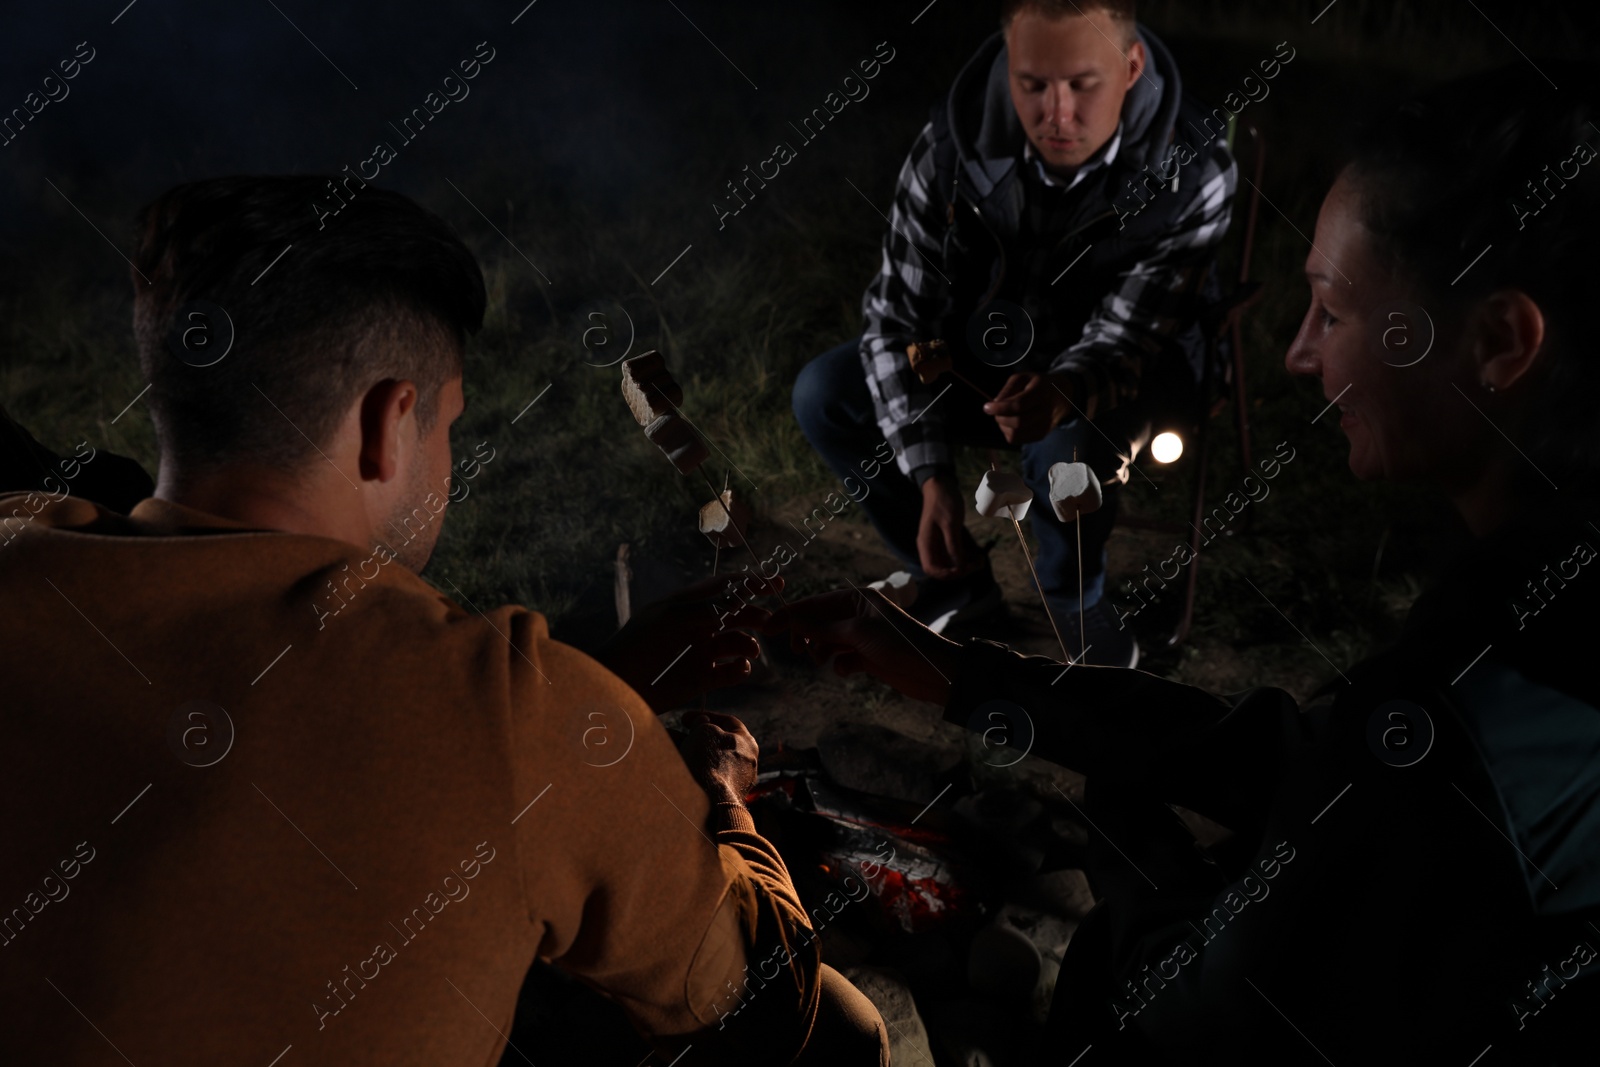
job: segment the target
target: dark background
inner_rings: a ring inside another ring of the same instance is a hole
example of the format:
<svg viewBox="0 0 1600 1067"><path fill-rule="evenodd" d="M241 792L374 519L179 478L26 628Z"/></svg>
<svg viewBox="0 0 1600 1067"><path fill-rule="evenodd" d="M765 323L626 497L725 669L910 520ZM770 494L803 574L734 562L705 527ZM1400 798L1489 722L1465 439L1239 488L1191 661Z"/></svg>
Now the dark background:
<svg viewBox="0 0 1600 1067"><path fill-rule="evenodd" d="M938 0L912 25L927 0L868 5L814 0L786 5L538 0L511 25L524 3L339 5L251 0L221 5L179 0L138 0L111 25L124 3L11 4L0 18L0 108L10 110L81 40L98 50L65 101L48 106L16 142L0 150L0 225L12 240L49 231L68 211L44 181L59 185L114 237L132 209L172 183L223 173L332 171L361 159L395 120L484 39L499 53L463 104L452 104L383 178L409 194L428 196L447 178L481 189L491 179L542 183L622 211L657 192L744 164L751 144L766 147L788 118L811 107L877 41L888 39L902 55L875 86L870 124L885 151L898 155L925 107L994 22L994 5ZM1527 53L1585 52L1598 13L1586 3L1472 3L1462 0L1378 4L1341 0L1311 27L1325 0L1308 3L1151 3L1142 18L1174 41L1203 37L1208 45L1179 51L1195 88L1218 90L1230 82L1214 42L1281 39L1343 68L1366 67L1359 95L1475 62L1514 61L1518 54L1489 21ZM807 151L802 181L813 182L850 165L860 146L826 145ZM636 231L703 232L705 221L631 216L614 221ZM1349 84L1331 83L1321 95L1336 113L1354 104Z"/></svg>

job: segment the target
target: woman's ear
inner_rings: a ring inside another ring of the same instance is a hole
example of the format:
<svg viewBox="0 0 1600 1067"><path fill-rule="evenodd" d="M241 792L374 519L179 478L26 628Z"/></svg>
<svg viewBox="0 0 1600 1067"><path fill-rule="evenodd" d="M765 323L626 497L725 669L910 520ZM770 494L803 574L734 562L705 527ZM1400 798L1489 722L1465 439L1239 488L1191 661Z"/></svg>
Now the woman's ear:
<svg viewBox="0 0 1600 1067"><path fill-rule="evenodd" d="M1495 292L1480 302L1473 315L1472 328L1474 333L1473 354L1479 378L1483 386L1495 392L1504 392L1521 380L1532 370L1542 353L1545 336L1545 319L1537 303L1525 292L1513 289Z"/></svg>

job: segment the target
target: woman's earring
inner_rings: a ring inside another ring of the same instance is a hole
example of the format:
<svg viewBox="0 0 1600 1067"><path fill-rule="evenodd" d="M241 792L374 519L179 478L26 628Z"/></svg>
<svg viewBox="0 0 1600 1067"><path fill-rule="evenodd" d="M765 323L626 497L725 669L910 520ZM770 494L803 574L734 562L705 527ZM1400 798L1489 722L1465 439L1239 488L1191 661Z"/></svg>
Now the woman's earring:
<svg viewBox="0 0 1600 1067"><path fill-rule="evenodd" d="M1491 394L1495 394L1496 390L1493 384L1485 381L1483 384L1486 391Z"/></svg>

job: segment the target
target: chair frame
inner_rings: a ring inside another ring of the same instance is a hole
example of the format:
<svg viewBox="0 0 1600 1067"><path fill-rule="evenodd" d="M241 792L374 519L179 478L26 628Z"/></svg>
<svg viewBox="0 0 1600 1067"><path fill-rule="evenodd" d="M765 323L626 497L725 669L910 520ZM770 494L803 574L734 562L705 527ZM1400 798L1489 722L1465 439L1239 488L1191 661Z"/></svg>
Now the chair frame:
<svg viewBox="0 0 1600 1067"><path fill-rule="evenodd" d="M1206 356L1194 429L1193 459L1195 474L1190 504L1191 520L1187 526L1156 520L1127 519L1124 526L1188 534L1191 557L1185 582L1182 612L1174 630L1165 643L1172 648L1184 643L1191 632L1198 586L1203 521L1205 514L1210 424L1231 399L1225 394L1213 398L1215 372L1221 363L1219 347L1225 338L1231 346L1231 359L1228 368L1242 473L1248 475L1253 467L1242 322L1244 312L1260 300L1262 287L1250 278L1253 247L1257 229L1266 156L1266 137L1256 125L1247 123L1242 126L1251 141L1251 165L1253 173L1242 241L1239 272L1234 290L1202 313L1200 321L1205 338ZM1232 534L1249 532L1254 514L1247 509L1240 525L1225 532ZM1228 135L1230 149L1235 145L1239 128L1236 117L1230 120ZM1202 287L1211 265L1197 282Z"/></svg>

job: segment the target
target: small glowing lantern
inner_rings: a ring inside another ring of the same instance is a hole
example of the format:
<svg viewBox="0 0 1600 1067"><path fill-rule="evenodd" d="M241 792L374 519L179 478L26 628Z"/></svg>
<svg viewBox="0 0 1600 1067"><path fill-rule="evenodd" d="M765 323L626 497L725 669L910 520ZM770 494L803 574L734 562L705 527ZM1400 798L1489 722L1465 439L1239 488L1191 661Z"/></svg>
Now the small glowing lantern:
<svg viewBox="0 0 1600 1067"><path fill-rule="evenodd" d="M1178 434L1168 431L1157 434L1151 443L1151 455L1158 462L1164 464L1172 463L1181 457L1184 448L1182 439Z"/></svg>

